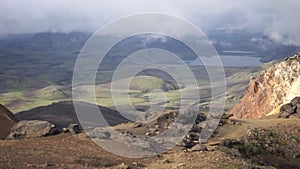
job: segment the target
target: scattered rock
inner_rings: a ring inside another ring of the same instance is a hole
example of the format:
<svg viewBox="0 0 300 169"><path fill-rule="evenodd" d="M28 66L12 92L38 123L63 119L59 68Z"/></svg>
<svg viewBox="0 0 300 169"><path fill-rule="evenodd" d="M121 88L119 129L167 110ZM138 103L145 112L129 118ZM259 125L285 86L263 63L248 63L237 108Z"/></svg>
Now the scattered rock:
<svg viewBox="0 0 300 169"><path fill-rule="evenodd" d="M182 144L180 144L186 148L191 148L195 146L197 144L199 144L199 137L200 133L193 132L189 132L184 138L182 141Z"/></svg>
<svg viewBox="0 0 300 169"><path fill-rule="evenodd" d="M226 147L231 148L235 145L239 145L241 143L239 141L235 140L227 139L225 139L221 141L219 145L222 146Z"/></svg>
<svg viewBox="0 0 300 169"><path fill-rule="evenodd" d="M222 119L228 119L234 115L232 114L223 114Z"/></svg>
<svg viewBox="0 0 300 169"><path fill-rule="evenodd" d="M185 163L180 163L176 166L178 167L182 167L185 166Z"/></svg>
<svg viewBox="0 0 300 169"><path fill-rule="evenodd" d="M191 148L198 144L199 144L199 140L200 134L202 130L206 125L205 123L206 117L205 113L199 112L196 117L196 119L192 127L189 132L184 138L180 144L186 148ZM185 124L189 124L188 121L183 119L178 123L183 125ZM186 113L188 117L192 117L193 116L193 112L191 113Z"/></svg>
<svg viewBox="0 0 300 169"><path fill-rule="evenodd" d="M163 127L163 126L168 125L173 122L174 122L177 116L178 112L176 111L172 111L170 112L164 113L158 117L156 121L157 121L156 124L157 125L156 128Z"/></svg>
<svg viewBox="0 0 300 169"><path fill-rule="evenodd" d="M149 130L148 128L149 132L154 133L158 131L158 129L156 128L149 128Z"/></svg>
<svg viewBox="0 0 300 169"><path fill-rule="evenodd" d="M141 163L137 161L135 162L132 163L132 168L139 168L137 169L141 168L144 168L146 166Z"/></svg>
<svg viewBox="0 0 300 169"><path fill-rule="evenodd" d="M62 131L63 133L67 133L70 132L68 128L63 128Z"/></svg>
<svg viewBox="0 0 300 169"><path fill-rule="evenodd" d="M132 132L128 131L122 131L121 134L122 134L129 137L136 138L136 137Z"/></svg>
<svg viewBox="0 0 300 169"><path fill-rule="evenodd" d="M135 123L133 127L134 128L138 128L144 126L140 123Z"/></svg>
<svg viewBox="0 0 300 169"><path fill-rule="evenodd" d="M53 164L51 164L47 162L41 166L43 167L47 167L56 166Z"/></svg>
<svg viewBox="0 0 300 169"><path fill-rule="evenodd" d="M196 132L200 133L202 129L203 124L202 122L200 126L199 124L201 123L197 124L194 124L191 130L189 131L192 132Z"/></svg>
<svg viewBox="0 0 300 169"><path fill-rule="evenodd" d="M231 139L224 139L220 142L219 146L220 144L220 146L229 147L230 143L231 143Z"/></svg>
<svg viewBox="0 0 300 169"><path fill-rule="evenodd" d="M159 162L161 163L170 163L172 162L168 159L164 159Z"/></svg>
<svg viewBox="0 0 300 169"><path fill-rule="evenodd" d="M133 168L129 166L123 163L121 164L116 168L121 169L129 169Z"/></svg>
<svg viewBox="0 0 300 169"><path fill-rule="evenodd" d="M191 152L198 151L208 151L207 147L206 146L201 144L198 144L194 146L190 149Z"/></svg>
<svg viewBox="0 0 300 169"><path fill-rule="evenodd" d="M109 129L104 128L100 127L98 127L91 130L92 131L87 131L87 132L89 136L90 137L96 139L109 139L111 136L111 131L110 133Z"/></svg>
<svg viewBox="0 0 300 169"><path fill-rule="evenodd" d="M78 124L74 124L73 123L69 124L69 126L67 128L67 130L73 134L77 134L82 132L82 129L80 125Z"/></svg>
<svg viewBox="0 0 300 169"><path fill-rule="evenodd" d="M300 158L300 153L295 155L294 154L294 158Z"/></svg>
<svg viewBox="0 0 300 169"><path fill-rule="evenodd" d="M7 139L16 139L27 138L38 137L49 136L54 135L58 133L58 131L55 126L55 125L50 123L46 121L32 120L28 121L24 120L26 121L21 121L17 123L12 127L11 132L8 136Z"/></svg>
<svg viewBox="0 0 300 169"><path fill-rule="evenodd" d="M234 157L241 157L242 156L238 149L234 148L229 148L228 151L229 154Z"/></svg>
<svg viewBox="0 0 300 169"><path fill-rule="evenodd" d="M198 113L195 123L198 124L206 120L206 115L205 114L200 112L201 113Z"/></svg>
<svg viewBox="0 0 300 169"><path fill-rule="evenodd" d="M216 146L207 146L208 151L215 151L216 150Z"/></svg>

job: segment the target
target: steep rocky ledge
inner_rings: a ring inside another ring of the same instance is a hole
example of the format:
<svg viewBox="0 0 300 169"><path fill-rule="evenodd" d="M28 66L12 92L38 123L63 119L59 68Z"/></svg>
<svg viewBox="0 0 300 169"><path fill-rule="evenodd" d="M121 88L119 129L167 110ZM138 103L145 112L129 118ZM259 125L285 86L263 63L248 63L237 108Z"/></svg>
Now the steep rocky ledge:
<svg viewBox="0 0 300 169"><path fill-rule="evenodd" d="M10 128L18 121L12 112L10 112L7 108L0 104L0 139L2 139L6 137L10 132Z"/></svg>
<svg viewBox="0 0 300 169"><path fill-rule="evenodd" d="M279 113L280 107L285 104L290 102L294 98L297 96L300 96L300 53L297 54L283 61L270 67L261 73L257 78L251 77L250 82L246 91L243 97L237 105L231 110L227 113L234 114L233 118L239 118L252 119L261 118L270 115Z"/></svg>

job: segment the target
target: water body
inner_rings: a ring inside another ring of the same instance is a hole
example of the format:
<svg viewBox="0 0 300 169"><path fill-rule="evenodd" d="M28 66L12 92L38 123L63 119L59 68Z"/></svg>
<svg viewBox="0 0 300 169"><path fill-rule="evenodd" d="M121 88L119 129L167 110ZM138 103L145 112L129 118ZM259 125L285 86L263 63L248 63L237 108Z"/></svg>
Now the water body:
<svg viewBox="0 0 300 169"><path fill-rule="evenodd" d="M262 64L260 61L261 58L257 57L250 56L246 56L228 55L221 55L219 56L224 67L256 67L261 65ZM192 61L187 61L186 63L190 65L203 65L203 63L199 60L201 59L197 59ZM206 66L215 66L217 65L212 62L211 62Z"/></svg>
<svg viewBox="0 0 300 169"><path fill-rule="evenodd" d="M251 51L235 51L227 50L223 50L222 53L235 54L255 54L255 52Z"/></svg>

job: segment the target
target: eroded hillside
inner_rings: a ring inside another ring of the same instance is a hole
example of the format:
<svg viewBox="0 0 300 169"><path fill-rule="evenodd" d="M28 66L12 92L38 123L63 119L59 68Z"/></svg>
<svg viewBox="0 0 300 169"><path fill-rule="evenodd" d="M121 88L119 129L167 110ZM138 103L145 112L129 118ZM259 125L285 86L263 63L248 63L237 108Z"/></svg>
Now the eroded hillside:
<svg viewBox="0 0 300 169"><path fill-rule="evenodd" d="M244 96L240 101L229 113L233 114L235 118L245 118L250 119L261 118L270 115L278 113L281 106L285 104L290 102L294 98L300 95L300 53L292 57L288 58L284 61L274 65L270 67L261 73L257 78L251 77L250 82Z"/></svg>

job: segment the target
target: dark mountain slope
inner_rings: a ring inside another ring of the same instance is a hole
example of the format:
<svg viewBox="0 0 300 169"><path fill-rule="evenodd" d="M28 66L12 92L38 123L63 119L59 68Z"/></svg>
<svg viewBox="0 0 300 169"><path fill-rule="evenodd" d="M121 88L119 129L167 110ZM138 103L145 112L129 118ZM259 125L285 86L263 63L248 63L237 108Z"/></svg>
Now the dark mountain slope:
<svg viewBox="0 0 300 169"><path fill-rule="evenodd" d="M77 115L74 108L73 102L69 101L62 102L54 103L47 106L38 107L30 110L17 113L16 116L19 120L43 120L48 121L56 125L58 129L61 129L68 126L71 123L79 123ZM81 119L81 123L91 126L106 126L102 123L95 123L96 120L100 122L99 115L95 111L94 105L87 103L79 102L82 106L87 114L84 117L84 119ZM108 123L113 126L119 124L128 122L128 120L122 116L116 111L102 106L98 106L103 116Z"/></svg>

